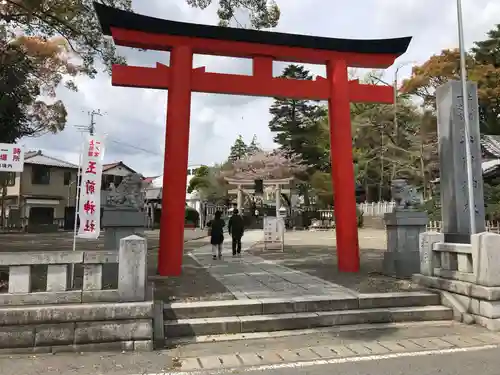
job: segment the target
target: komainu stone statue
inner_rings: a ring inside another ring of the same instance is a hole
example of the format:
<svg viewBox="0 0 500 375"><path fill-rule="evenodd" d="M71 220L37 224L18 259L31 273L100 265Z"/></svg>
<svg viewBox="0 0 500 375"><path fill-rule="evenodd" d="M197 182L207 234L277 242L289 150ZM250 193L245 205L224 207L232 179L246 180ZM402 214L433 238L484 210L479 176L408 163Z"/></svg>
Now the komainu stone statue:
<svg viewBox="0 0 500 375"><path fill-rule="evenodd" d="M141 211L144 206L144 202L145 196L143 180L141 175L136 173L132 173L124 177L124 178L118 187L111 185L106 198L106 204L108 207L127 208L134 208Z"/></svg>
<svg viewBox="0 0 500 375"><path fill-rule="evenodd" d="M396 203L395 210L412 210L419 202L419 201L415 187L408 185L407 181L403 179L392 180L391 187L391 193L392 197Z"/></svg>

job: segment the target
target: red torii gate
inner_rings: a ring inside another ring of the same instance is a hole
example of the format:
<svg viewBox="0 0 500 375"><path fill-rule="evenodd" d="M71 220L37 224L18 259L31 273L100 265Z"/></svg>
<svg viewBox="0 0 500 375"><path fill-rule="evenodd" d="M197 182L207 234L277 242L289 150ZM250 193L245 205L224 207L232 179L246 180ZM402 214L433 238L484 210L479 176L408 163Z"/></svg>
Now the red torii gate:
<svg viewBox="0 0 500 375"><path fill-rule="evenodd" d="M104 34L112 36L116 45L145 49L170 51L170 67L159 63L155 68L114 65L112 71L112 85L117 86L169 89L167 113L158 271L161 276L180 275L182 267L185 202L188 156L191 92L219 93L239 95L285 97L297 99L328 100L332 169L332 179L335 193L334 206L335 210L338 265L339 272L359 272L359 251L357 227L354 172L353 168L350 102L393 103L393 88L389 86L363 85L358 80L348 81L347 67L384 69L392 65L397 57L407 51L411 37L380 40L349 40L210 26L165 20L141 15L94 3L95 8ZM253 76L206 72L204 67L193 69L193 54L199 54L251 58L253 62ZM288 61L301 63L326 64L328 78L318 77L313 81L273 78L273 61Z"/></svg>

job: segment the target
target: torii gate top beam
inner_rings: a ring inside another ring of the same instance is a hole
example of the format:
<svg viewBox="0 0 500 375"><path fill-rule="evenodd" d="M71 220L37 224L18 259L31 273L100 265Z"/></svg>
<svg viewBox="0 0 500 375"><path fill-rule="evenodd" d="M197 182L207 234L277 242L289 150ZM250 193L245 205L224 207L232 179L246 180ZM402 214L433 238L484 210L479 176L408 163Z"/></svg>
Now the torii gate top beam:
<svg viewBox="0 0 500 375"><path fill-rule="evenodd" d="M363 40L342 39L244 29L238 28L228 28L166 20L133 13L106 6L99 3L94 3L95 8L104 34L112 36L116 45L156 50L169 50L176 46L183 45L190 45L194 53L201 54L251 58L257 56L271 56L276 60L317 64L324 64L330 61L340 59L345 60L348 66L355 67L384 69L393 64L396 58L405 53L412 37L385 39Z"/></svg>

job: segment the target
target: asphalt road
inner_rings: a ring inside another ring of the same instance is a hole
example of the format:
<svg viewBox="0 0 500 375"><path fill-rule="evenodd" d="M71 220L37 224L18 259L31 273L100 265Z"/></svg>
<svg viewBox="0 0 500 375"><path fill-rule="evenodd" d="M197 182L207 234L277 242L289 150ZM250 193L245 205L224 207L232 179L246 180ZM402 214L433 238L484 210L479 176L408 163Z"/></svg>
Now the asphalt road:
<svg viewBox="0 0 500 375"><path fill-rule="evenodd" d="M259 373L269 375L388 375L467 375L475 374L482 375L498 375L500 372L500 348L453 353L451 354L437 354L411 357L405 356L389 359L375 359L364 361L340 363L336 363L324 365L314 365L295 368L287 367L288 368L259 370L251 373Z"/></svg>
<svg viewBox="0 0 500 375"><path fill-rule="evenodd" d="M455 348L453 353L449 353L445 350L420 353L404 353L382 356L341 358L306 362L292 362L267 366L213 370L203 370L191 372L185 372L168 369L169 358L158 353L100 354L96 353L79 356L73 354L53 356L13 356L0 358L0 374L5 375L148 375L215 375L232 374L299 375L458 375L498 375L500 371L500 347L492 345L481 348L477 347L467 348ZM163 361L165 366L160 366Z"/></svg>

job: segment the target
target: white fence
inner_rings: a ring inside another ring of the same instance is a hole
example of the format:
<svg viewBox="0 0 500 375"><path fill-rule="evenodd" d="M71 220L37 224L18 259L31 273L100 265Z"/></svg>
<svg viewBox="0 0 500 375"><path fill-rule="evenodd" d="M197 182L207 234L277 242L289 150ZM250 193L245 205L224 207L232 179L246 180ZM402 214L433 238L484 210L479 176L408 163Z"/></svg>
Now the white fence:
<svg viewBox="0 0 500 375"><path fill-rule="evenodd" d="M358 209L362 211L364 216L373 216L377 217L378 216L382 217L386 213L393 212L395 205L395 201L383 201L379 202L366 202L358 204Z"/></svg>
<svg viewBox="0 0 500 375"><path fill-rule="evenodd" d="M494 233L500 234L500 222L496 221L486 221L486 231ZM427 226L427 230L430 231L441 232L442 226L442 221L429 221L428 225Z"/></svg>

